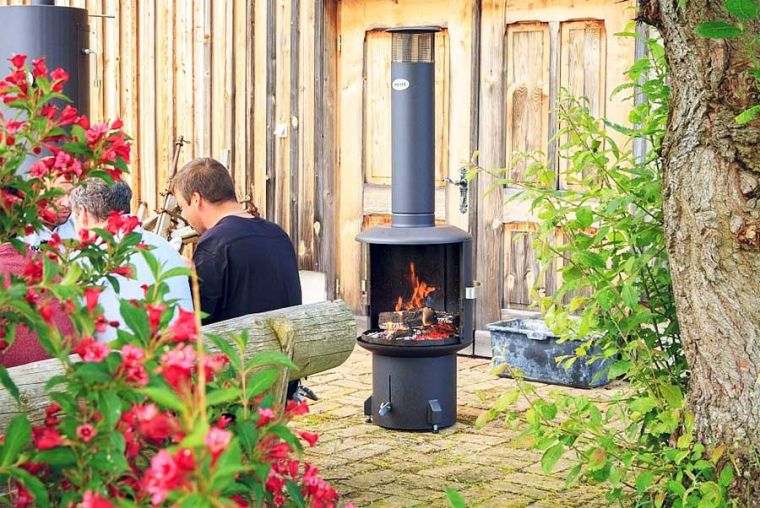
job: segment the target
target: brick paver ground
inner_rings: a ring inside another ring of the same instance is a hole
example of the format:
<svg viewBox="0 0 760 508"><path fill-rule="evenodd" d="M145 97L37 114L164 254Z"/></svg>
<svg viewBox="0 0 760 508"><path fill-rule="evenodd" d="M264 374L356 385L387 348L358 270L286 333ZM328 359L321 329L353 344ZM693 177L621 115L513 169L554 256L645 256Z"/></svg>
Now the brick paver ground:
<svg viewBox="0 0 760 508"><path fill-rule="evenodd" d="M459 367L457 424L438 433L390 431L365 422L362 403L371 393L371 356L358 346L346 363L334 370L311 377L307 383L321 398L312 404L310 414L296 422L297 428L319 432L320 440L316 447L307 451L307 459L316 465L346 499L358 506L393 507L420 506L447 506L444 489L457 488L471 506L500 507L588 507L605 505L597 488L585 486L566 489L561 472L570 466L561 464L557 475L544 475L540 466L540 454L521 448L513 437L518 433L495 423L477 431L473 424L478 414L489 407L498 396L514 386L512 380L493 378L488 360L459 357ZM547 386L539 390L557 390Z"/></svg>

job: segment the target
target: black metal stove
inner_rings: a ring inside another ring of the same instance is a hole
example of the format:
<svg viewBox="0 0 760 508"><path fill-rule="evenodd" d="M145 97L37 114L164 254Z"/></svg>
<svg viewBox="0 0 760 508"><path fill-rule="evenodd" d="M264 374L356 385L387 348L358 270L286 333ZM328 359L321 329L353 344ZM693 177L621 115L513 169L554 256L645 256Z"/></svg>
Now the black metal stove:
<svg viewBox="0 0 760 508"><path fill-rule="evenodd" d="M369 329L358 338L358 344L373 353L373 394L365 403L365 413L371 422L386 428L410 430L437 430L453 425L456 419L457 351L469 345L473 338L472 311L474 294L471 271L471 236L464 231L452 226L436 226L434 215L434 36L438 28L389 29L392 34L392 223L390 227L375 227L361 233L356 239L368 246L369 273L365 285Z"/></svg>

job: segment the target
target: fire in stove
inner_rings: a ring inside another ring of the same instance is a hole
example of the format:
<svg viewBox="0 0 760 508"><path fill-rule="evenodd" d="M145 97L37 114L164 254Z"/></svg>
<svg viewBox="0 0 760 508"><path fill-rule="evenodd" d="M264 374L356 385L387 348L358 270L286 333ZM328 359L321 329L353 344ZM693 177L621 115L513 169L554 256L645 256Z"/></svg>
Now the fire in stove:
<svg viewBox="0 0 760 508"><path fill-rule="evenodd" d="M379 330L368 331L364 336L365 340L376 343L390 343L403 344L407 341L414 341L418 343L422 341L433 341L437 344L447 340L457 340L457 334L459 322L457 315L445 311L433 309L430 304L432 294L438 289L418 277L414 262L410 262L408 275L410 296L406 300L402 294L397 297L394 311L380 311L379 316Z"/></svg>

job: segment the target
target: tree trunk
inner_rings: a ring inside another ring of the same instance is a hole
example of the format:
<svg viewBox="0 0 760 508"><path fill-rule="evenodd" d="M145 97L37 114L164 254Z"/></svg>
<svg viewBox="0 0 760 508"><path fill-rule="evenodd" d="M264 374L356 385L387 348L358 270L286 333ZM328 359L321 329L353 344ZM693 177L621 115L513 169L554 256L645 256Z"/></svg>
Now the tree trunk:
<svg viewBox="0 0 760 508"><path fill-rule="evenodd" d="M748 75L747 51L738 40L708 40L698 36L694 29L702 21L729 19L719 0L689 0L679 9L677 0L639 0L639 19L660 29L670 70L672 92L668 128L662 151L665 228L677 310L685 352L691 371L689 402L695 414L698 436L708 444L726 444L738 459L742 469L738 482L742 497L749 504L760 503L758 452L760 444L760 209L757 202L760 197L760 121L740 127L734 117L748 107L760 103L755 80ZM757 35L757 24L748 27Z"/></svg>

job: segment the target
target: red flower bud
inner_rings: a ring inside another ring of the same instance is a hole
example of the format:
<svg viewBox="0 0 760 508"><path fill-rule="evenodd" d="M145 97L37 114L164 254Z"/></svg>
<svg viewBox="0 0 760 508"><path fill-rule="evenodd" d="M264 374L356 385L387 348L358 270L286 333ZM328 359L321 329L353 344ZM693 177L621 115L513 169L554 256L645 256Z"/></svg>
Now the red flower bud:
<svg viewBox="0 0 760 508"><path fill-rule="evenodd" d="M40 77L46 76L48 71L44 57L40 57L32 61L32 73L35 78Z"/></svg>
<svg viewBox="0 0 760 508"><path fill-rule="evenodd" d="M26 55L22 54L14 54L9 60L14 68L16 69L20 69L25 65L26 59Z"/></svg>

